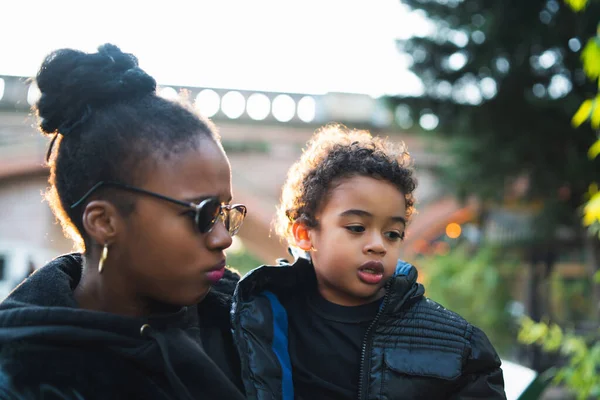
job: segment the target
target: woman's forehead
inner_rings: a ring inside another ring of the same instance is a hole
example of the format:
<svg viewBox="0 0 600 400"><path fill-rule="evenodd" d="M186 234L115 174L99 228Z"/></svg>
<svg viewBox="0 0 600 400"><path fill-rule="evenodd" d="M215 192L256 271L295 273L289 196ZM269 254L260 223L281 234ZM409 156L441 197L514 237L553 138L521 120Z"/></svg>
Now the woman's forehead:
<svg viewBox="0 0 600 400"><path fill-rule="evenodd" d="M162 193L168 194L181 199L188 199L210 195L217 196L222 200L228 200L231 196L231 170L229 162L221 147L211 140L202 140L196 148L190 148L168 158L158 160L147 178L147 185Z"/></svg>

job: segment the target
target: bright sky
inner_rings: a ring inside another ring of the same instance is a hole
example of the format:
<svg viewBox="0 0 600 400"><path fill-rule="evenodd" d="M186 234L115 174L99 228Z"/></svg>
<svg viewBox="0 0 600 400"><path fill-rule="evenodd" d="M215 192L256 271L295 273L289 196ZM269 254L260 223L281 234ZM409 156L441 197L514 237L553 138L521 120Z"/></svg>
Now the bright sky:
<svg viewBox="0 0 600 400"><path fill-rule="evenodd" d="M65 46L92 52L100 44L110 42L137 56L142 67L162 84L319 94L334 91L370 94L375 97L385 94L417 94L421 88L419 80L407 70L407 60L396 50L395 39L421 33L427 29L422 19L396 0L165 0L158 1L114 0L97 1L49 0L7 1L2 3L0 21L0 74L24 76L34 75L44 56L52 50Z"/></svg>

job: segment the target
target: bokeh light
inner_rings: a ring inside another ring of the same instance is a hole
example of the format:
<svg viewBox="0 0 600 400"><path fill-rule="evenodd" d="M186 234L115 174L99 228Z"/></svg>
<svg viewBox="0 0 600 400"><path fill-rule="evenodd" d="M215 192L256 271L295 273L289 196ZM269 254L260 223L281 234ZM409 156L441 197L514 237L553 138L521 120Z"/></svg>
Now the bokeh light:
<svg viewBox="0 0 600 400"><path fill-rule="evenodd" d="M461 227L459 224L455 223L449 223L446 227L446 234L449 238L453 239L457 239L461 235L462 231Z"/></svg>

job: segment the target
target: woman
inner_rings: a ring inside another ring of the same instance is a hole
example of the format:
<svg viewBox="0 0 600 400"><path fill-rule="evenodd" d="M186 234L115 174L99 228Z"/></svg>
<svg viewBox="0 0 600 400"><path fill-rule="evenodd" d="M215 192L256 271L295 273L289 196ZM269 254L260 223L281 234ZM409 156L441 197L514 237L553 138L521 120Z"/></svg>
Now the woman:
<svg viewBox="0 0 600 400"><path fill-rule="evenodd" d="M213 126L181 104L157 97L155 80L138 67L137 58L107 43L92 55L69 49L56 50L45 59L36 77L42 95L36 107L42 132L53 137L48 154L51 175L48 196L53 211L67 232L84 247L84 253L60 256L25 280L0 306L0 398L148 399L244 398L237 388L239 366L231 341L228 319L229 295L210 288L220 281L231 288L238 277L225 269L225 249L229 247L246 214L244 205L230 205L232 198L230 165Z"/></svg>

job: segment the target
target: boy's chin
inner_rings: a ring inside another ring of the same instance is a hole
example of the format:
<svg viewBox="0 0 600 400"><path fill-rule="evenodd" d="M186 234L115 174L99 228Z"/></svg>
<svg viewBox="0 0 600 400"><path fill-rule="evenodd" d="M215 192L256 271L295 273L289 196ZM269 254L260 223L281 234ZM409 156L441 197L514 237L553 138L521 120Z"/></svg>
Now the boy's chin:
<svg viewBox="0 0 600 400"><path fill-rule="evenodd" d="M382 287L380 288L367 288L371 290L357 290L352 293L357 303L366 304L377 300L383 297L385 293L385 289Z"/></svg>

